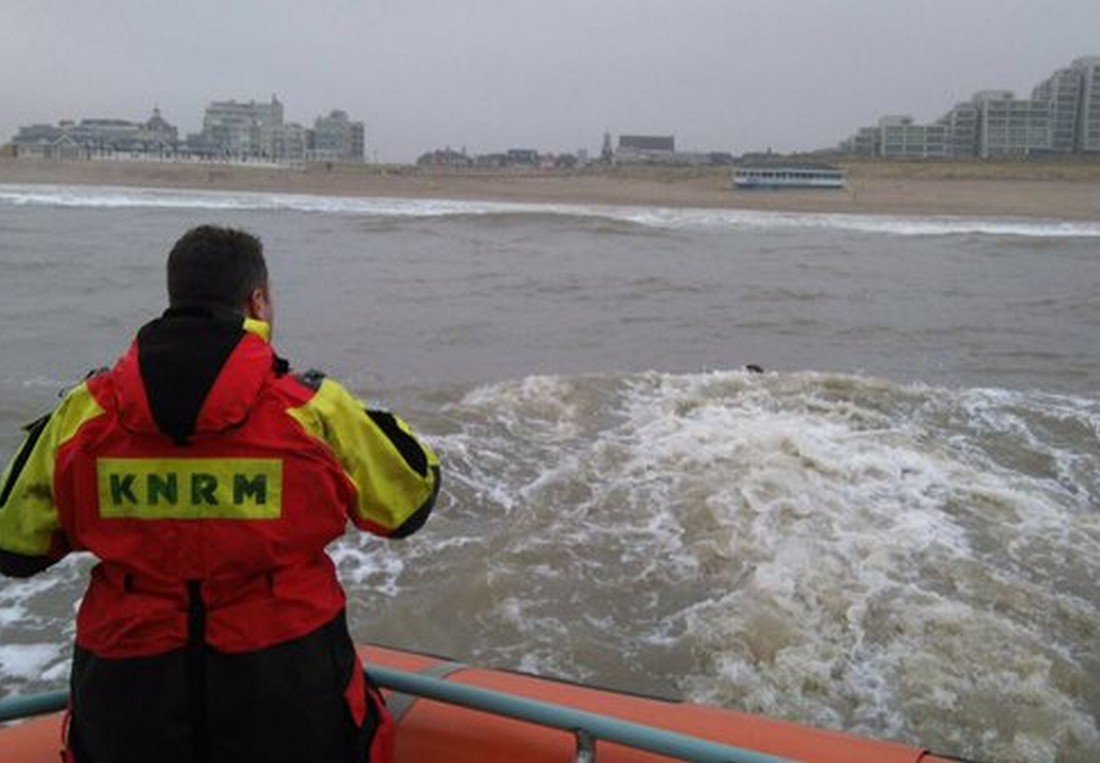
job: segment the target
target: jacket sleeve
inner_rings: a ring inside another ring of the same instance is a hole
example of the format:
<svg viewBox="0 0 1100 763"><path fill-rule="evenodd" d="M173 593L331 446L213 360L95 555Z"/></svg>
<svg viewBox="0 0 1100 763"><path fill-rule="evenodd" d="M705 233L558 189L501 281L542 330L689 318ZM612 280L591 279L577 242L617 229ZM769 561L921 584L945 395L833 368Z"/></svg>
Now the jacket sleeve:
<svg viewBox="0 0 1100 763"><path fill-rule="evenodd" d="M325 378L306 406L290 412L314 435L325 441L357 489L357 504L351 514L351 519L357 527L385 537L400 538L410 535L422 526L434 506L441 480L439 461L432 449L418 438L404 421L389 412L368 409L339 383Z"/></svg>
<svg viewBox="0 0 1100 763"><path fill-rule="evenodd" d="M67 544L61 531L57 509L54 503L52 481L56 454L52 446L57 425L56 416L47 415L26 426L27 437L0 479L0 574L13 577L28 577L48 567L67 553Z"/></svg>
<svg viewBox="0 0 1100 763"><path fill-rule="evenodd" d="M71 550L70 542L61 525L59 512L55 500L55 470L59 452L86 424L105 413L86 382L72 389L55 411L26 426L27 437L0 479L0 574L16 577L29 577L63 558Z"/></svg>

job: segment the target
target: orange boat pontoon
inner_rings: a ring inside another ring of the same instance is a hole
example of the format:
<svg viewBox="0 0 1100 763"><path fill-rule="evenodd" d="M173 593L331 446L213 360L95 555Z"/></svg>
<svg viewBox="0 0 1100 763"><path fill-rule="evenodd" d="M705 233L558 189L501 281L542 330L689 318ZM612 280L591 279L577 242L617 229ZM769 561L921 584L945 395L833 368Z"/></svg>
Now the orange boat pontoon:
<svg viewBox="0 0 1100 763"><path fill-rule="evenodd" d="M902 744L877 741L708 706L637 696L508 671L481 669L433 656L370 645L359 649L370 674L383 689L398 725L397 762L444 761L451 763L488 763L521 760L530 763L657 761L686 760L770 763L795 760L805 763L945 763L954 759ZM61 745L63 712L56 712L0 729L0 747L4 763L56 763Z"/></svg>

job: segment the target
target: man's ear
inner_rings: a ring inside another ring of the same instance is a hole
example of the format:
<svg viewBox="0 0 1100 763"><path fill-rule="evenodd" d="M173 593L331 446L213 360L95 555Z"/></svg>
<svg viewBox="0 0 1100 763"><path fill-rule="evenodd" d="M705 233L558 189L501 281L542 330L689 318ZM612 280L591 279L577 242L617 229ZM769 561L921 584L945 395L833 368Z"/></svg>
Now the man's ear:
<svg viewBox="0 0 1100 763"><path fill-rule="evenodd" d="M269 293L267 287L260 287L253 290L249 295L246 307L246 312L249 318L267 322L271 322L271 302Z"/></svg>

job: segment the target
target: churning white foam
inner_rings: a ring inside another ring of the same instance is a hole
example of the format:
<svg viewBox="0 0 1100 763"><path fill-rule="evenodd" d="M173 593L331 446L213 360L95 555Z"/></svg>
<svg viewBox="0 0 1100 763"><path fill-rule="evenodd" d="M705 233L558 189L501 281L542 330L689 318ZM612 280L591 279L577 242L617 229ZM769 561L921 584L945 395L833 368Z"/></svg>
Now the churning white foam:
<svg viewBox="0 0 1100 763"><path fill-rule="evenodd" d="M688 228L741 230L826 229L899 236L985 235L1027 237L1100 237L1100 223L1057 220L1030 220L1007 218L972 218L949 216L915 216L772 212L766 211L553 204L537 204L455 200L346 197L299 194L79 186L0 184L0 204L109 208L160 208L230 210L280 210L349 215L418 218L515 214L537 214L612 219L660 229Z"/></svg>
<svg viewBox="0 0 1100 763"><path fill-rule="evenodd" d="M9 644L0 646L0 671L7 679L21 679L26 681L37 680L41 678L47 667L58 662L60 655L60 649L54 644L34 643L36 644Z"/></svg>
<svg viewBox="0 0 1100 763"><path fill-rule="evenodd" d="M478 389L452 413L469 424L440 442L443 452L461 454L454 466L481 503L505 494L504 503L483 509L500 515L501 554L489 563L499 601L484 622L521 641L525 666L587 677L584 655L600 655L604 644L664 675L697 699L994 759L1052 758L1069 750L1072 761L1100 751L1100 739L1087 688L1100 663L1094 644L1100 616L1094 581L1100 577L1100 405L1096 401L998 390L952 390L853 377L806 374L756 376L737 372L693 375L646 374L627 377L539 377Z"/></svg>
<svg viewBox="0 0 1100 763"><path fill-rule="evenodd" d="M479 387L439 411L429 436L444 461L444 490L436 513L422 532L393 547L350 534L332 548L364 635L478 662L522 668L650 692L678 689L693 699L917 744L981 760L1100 760L1095 676L1100 674L1100 597L1100 401L1044 393L902 385L881 379L827 374L653 374L540 376ZM9 581L0 586L0 628L30 642L46 588ZM45 647L1 652L0 659L20 676L61 663Z"/></svg>

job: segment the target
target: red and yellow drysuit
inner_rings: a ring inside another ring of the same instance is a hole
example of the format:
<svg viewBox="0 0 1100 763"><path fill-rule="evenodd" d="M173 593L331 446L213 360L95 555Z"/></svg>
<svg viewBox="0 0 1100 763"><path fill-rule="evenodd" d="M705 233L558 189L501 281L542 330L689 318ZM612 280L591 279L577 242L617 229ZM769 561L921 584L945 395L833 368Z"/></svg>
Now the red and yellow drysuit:
<svg viewBox="0 0 1100 763"><path fill-rule="evenodd" d="M344 532L348 520L377 536L404 537L422 526L434 503L440 480L438 459L398 417L364 408L343 386L316 373L292 375L267 343L267 326L215 308L174 308L144 327L118 365L79 384L50 416L29 426L29 436L0 481L0 572L21 576L35 573L74 551L89 551L99 559L78 613L73 679L72 745L80 762L112 758L194 761L245 760L361 760L354 748L385 718L379 703L370 701L343 619L345 597L325 547ZM113 736L150 737L135 754ZM345 733L349 717L359 731L355 742ZM324 678L340 683L334 696Z"/></svg>

